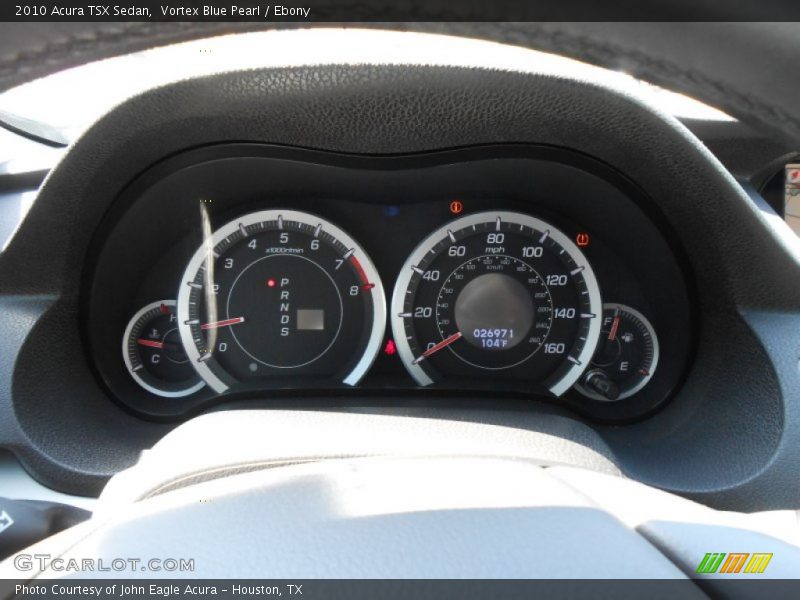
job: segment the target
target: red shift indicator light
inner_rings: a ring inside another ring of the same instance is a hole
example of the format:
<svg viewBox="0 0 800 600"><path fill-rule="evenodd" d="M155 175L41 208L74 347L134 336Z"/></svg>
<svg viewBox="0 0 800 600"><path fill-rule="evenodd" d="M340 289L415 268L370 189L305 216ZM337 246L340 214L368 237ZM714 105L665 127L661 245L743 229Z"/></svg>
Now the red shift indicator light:
<svg viewBox="0 0 800 600"><path fill-rule="evenodd" d="M386 343L384 349L384 353L388 356L392 356L396 354L397 350L395 342L390 338Z"/></svg>
<svg viewBox="0 0 800 600"><path fill-rule="evenodd" d="M589 246L590 242L590 236L587 232L582 232L577 234L576 238L576 242L577 246L581 247L585 247Z"/></svg>
<svg viewBox="0 0 800 600"><path fill-rule="evenodd" d="M268 287L273 288L277 285L277 283L275 279L269 278L266 283Z"/></svg>

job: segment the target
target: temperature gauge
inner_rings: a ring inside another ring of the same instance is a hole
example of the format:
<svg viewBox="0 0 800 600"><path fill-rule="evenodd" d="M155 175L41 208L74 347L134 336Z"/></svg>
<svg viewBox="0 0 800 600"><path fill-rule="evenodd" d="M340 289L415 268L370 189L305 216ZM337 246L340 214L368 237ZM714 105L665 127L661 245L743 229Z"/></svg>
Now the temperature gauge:
<svg viewBox="0 0 800 600"><path fill-rule="evenodd" d="M177 325L175 300L164 300L151 303L141 309L131 318L126 329L122 344L123 359L132 378L144 389L154 394L165 397L181 397L189 395L201 389L204 385L189 361L183 349Z"/></svg>
<svg viewBox="0 0 800 600"><path fill-rule="evenodd" d="M629 306L613 303L605 303L603 307L602 327L599 341L590 365L575 387L582 394L593 399L605 401L615 401L629 397L641 390L651 379L657 366L659 355L659 346L656 334L650 322L639 312Z"/></svg>

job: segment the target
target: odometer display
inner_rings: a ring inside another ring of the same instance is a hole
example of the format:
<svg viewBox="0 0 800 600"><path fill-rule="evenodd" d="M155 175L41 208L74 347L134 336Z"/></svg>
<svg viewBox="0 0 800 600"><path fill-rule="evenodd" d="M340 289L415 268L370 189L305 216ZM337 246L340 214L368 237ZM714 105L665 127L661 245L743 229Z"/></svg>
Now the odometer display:
<svg viewBox="0 0 800 600"><path fill-rule="evenodd" d="M420 385L486 380L496 383L503 381L525 385L537 384L557 396L569 389L589 364L598 339L602 309L599 290L592 269L579 249L558 229L534 217L512 212L488 212L462 217L431 234L407 259L394 290L391 312L393 330L404 365Z"/></svg>
<svg viewBox="0 0 800 600"><path fill-rule="evenodd" d="M216 230L196 253L185 272L178 297L178 314L184 346L198 373L218 393L237 386L264 387L287 385L300 377L341 382L352 385L358 382L370 366L379 348L385 321L385 302L380 278L367 254L343 230L313 215L289 210L270 210L245 215Z"/></svg>

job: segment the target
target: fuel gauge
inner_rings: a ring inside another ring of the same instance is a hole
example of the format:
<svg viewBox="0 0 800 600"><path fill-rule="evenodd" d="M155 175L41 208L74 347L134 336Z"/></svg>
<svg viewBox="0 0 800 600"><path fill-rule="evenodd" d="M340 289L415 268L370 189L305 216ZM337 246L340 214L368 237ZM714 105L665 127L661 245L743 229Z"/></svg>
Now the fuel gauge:
<svg viewBox="0 0 800 600"><path fill-rule="evenodd" d="M659 346L656 334L651 324L640 312L626 305L606 302L603 306L602 328L598 345L589 367L575 386L578 391L589 398L604 401L622 400L640 391L651 379L657 366L659 355Z"/></svg>
<svg viewBox="0 0 800 600"><path fill-rule="evenodd" d="M163 300L154 302L143 307L131 318L126 329L122 344L123 359L128 370L134 380L144 389L154 394L164 397L181 397L189 395L201 389L204 385L189 361L183 349L177 325L175 300Z"/></svg>

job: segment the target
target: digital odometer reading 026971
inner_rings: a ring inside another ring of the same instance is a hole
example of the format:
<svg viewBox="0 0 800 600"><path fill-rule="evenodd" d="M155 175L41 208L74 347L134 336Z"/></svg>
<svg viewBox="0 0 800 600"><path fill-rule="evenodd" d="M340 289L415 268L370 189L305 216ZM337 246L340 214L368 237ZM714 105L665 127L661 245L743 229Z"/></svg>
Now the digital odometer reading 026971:
<svg viewBox="0 0 800 600"><path fill-rule="evenodd" d="M428 236L409 257L398 278L391 306L392 327L400 355L411 376L422 386L438 382L478 380L529 382L539 384L558 397L573 385L589 363L597 342L602 311L600 293L591 266L570 239L556 228L531 216L510 212L488 212L461 217Z"/></svg>

